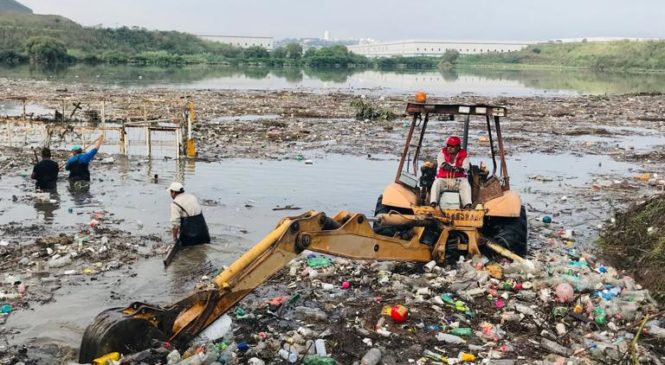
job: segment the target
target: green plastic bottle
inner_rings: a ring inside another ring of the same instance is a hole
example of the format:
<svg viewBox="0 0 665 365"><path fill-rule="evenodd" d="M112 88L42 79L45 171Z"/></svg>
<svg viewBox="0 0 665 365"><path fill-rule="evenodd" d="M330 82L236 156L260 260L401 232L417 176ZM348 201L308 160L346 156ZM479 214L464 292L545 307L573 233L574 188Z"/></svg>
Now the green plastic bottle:
<svg viewBox="0 0 665 365"><path fill-rule="evenodd" d="M449 332L450 334L463 337L467 337L472 336L473 332L471 328L465 327L461 327L459 328L454 328L450 331Z"/></svg>
<svg viewBox="0 0 665 365"><path fill-rule="evenodd" d="M303 365L336 365L336 361L330 357L318 355L306 355L303 359Z"/></svg>
<svg viewBox="0 0 665 365"><path fill-rule="evenodd" d="M593 311L595 323L599 325L603 325L607 323L607 319L605 310L601 307L596 307Z"/></svg>
<svg viewBox="0 0 665 365"><path fill-rule="evenodd" d="M315 256L317 257L308 258L306 262L309 267L315 269L320 268L324 268L330 266L332 262L329 258L320 256Z"/></svg>

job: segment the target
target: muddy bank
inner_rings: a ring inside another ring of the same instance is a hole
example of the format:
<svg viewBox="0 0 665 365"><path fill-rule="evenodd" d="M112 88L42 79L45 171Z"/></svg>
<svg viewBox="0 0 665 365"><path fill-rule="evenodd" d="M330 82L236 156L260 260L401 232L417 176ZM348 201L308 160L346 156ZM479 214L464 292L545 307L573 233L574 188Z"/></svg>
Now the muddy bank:
<svg viewBox="0 0 665 365"><path fill-rule="evenodd" d="M600 243L606 253L617 266L635 274L638 279L654 292L654 297L661 302L665 302L665 272L662 267L665 263L665 195L661 194L646 201L633 205L630 209L616 214L614 218L614 223L605 231L601 234Z"/></svg>

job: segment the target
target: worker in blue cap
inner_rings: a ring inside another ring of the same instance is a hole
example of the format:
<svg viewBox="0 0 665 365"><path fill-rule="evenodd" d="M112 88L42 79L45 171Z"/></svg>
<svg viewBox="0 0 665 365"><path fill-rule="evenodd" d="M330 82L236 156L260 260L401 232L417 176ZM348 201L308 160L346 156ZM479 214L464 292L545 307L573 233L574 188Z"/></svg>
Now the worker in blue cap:
<svg viewBox="0 0 665 365"><path fill-rule="evenodd" d="M97 153L103 141L103 136L101 136L95 140L94 147L89 151L84 153L83 149L80 145L76 145L71 148L71 156L66 163L65 168L69 173L69 181L90 181L90 177L89 164Z"/></svg>

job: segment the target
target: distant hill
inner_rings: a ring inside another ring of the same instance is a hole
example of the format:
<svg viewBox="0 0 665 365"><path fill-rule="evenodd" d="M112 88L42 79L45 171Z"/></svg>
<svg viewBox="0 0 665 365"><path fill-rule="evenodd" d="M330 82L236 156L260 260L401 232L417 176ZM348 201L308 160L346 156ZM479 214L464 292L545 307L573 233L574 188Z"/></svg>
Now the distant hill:
<svg viewBox="0 0 665 365"><path fill-rule="evenodd" d="M190 55L211 52L215 46L193 35L174 31L150 31L136 27L107 28L85 27L67 18L56 15L40 15L28 13L0 12L0 52L24 53L26 42L33 37L50 37L62 43L66 48L68 53L78 59L83 59L91 57L106 59L106 54L125 57L143 52L157 52L161 51L177 55Z"/></svg>
<svg viewBox="0 0 665 365"><path fill-rule="evenodd" d="M23 5L16 1L12 0L0 0L0 12L11 12L28 13L32 13L33 11L29 8Z"/></svg>

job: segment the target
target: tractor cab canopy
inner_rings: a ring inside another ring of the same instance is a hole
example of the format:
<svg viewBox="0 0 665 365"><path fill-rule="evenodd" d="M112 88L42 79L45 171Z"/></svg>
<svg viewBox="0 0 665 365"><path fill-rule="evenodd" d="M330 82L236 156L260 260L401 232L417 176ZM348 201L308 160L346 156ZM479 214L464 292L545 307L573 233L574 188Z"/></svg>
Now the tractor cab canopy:
<svg viewBox="0 0 665 365"><path fill-rule="evenodd" d="M475 175L478 188L474 190L474 201L484 202L510 189L504 148L500 125L500 118L508 115L505 107L483 104L443 104L411 101L407 104L406 113L412 117L396 175L395 182L420 194L419 204L423 202L434 178L429 181L426 175L436 168L436 164L432 165L427 163L422 167L421 176L418 176L420 155L423 151L423 147L428 126L432 120L441 121L458 121L463 122L463 128L461 132L462 148L466 149L469 143L469 131L472 119L481 121L483 125L483 144L489 146L492 169L482 170L477 166L472 166L470 179ZM442 147L443 141L439 137L436 148ZM482 192L482 187L491 185L491 189ZM469 155L476 155L483 154L473 150Z"/></svg>

